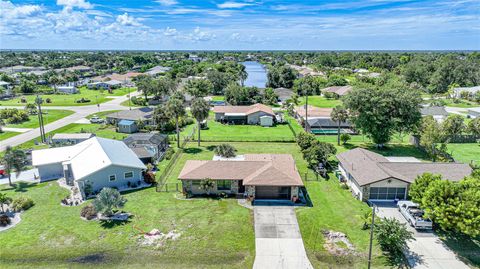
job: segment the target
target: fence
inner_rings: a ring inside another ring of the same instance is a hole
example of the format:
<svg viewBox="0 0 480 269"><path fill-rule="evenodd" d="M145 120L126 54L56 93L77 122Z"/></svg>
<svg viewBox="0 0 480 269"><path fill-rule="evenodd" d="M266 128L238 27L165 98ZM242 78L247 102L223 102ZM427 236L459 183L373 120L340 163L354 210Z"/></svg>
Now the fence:
<svg viewBox="0 0 480 269"><path fill-rule="evenodd" d="M181 192L182 190L182 184L180 183L164 183L161 188L156 191L161 192Z"/></svg>

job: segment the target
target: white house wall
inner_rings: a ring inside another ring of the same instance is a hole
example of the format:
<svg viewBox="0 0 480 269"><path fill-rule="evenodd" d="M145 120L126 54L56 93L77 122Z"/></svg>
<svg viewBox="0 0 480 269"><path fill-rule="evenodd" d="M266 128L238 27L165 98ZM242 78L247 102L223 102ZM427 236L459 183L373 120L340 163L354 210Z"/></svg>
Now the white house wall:
<svg viewBox="0 0 480 269"><path fill-rule="evenodd" d="M341 173L344 177L346 179L346 183L350 188L353 194L360 200L364 199L363 198L363 192L361 191L362 187L361 188L351 174L347 173L344 169L340 163L338 167Z"/></svg>
<svg viewBox="0 0 480 269"><path fill-rule="evenodd" d="M92 187L92 191L99 191L103 188L107 187L114 188L112 187L121 188L127 187L129 181L136 184L140 181L143 181L142 174L142 169L112 165L103 169L92 174L81 180L85 182L89 181ZM127 172L133 172L133 177L125 180L124 174ZM110 175L115 175L117 178L113 181L109 180Z"/></svg>
<svg viewBox="0 0 480 269"><path fill-rule="evenodd" d="M60 163L52 163L54 164L49 164L38 166L37 166L39 173L40 181L43 181L57 179L64 177L63 169L63 165Z"/></svg>

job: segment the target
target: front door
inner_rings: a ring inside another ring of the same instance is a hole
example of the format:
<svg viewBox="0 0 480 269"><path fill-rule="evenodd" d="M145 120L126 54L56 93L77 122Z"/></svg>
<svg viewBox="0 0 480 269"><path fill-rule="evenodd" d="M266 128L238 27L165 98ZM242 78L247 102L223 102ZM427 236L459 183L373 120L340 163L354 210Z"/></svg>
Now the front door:
<svg viewBox="0 0 480 269"><path fill-rule="evenodd" d="M243 180L240 180L238 184L239 184L239 188L238 193L244 193L245 191L245 186L243 184Z"/></svg>

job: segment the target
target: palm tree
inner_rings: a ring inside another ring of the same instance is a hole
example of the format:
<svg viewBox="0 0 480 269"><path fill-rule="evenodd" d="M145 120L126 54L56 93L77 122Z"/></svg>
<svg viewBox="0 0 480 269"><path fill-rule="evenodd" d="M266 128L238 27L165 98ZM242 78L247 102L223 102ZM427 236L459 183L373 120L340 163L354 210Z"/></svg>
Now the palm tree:
<svg viewBox="0 0 480 269"><path fill-rule="evenodd" d="M239 71L238 75L239 75L242 87L244 86L244 83L245 81L248 77L248 72L247 72L245 67L244 65L240 65Z"/></svg>
<svg viewBox="0 0 480 269"><path fill-rule="evenodd" d="M200 142L201 122L209 117L210 106L207 101L206 101L202 98L195 98L192 103L191 110L192 115L194 116L197 121L198 125L198 146L200 146Z"/></svg>
<svg viewBox="0 0 480 269"><path fill-rule="evenodd" d="M23 151L19 149L15 149L9 146L6 149L5 154L1 161L4 165L5 167L5 171L8 175L9 183L10 186L12 186L11 177L11 173L16 170L17 176L18 176L25 165L26 159L26 155Z"/></svg>
<svg viewBox="0 0 480 269"><path fill-rule="evenodd" d="M221 144L217 146L216 146L214 151L216 155L227 158L234 157L236 156L236 150L232 145L228 144Z"/></svg>
<svg viewBox="0 0 480 269"><path fill-rule="evenodd" d="M168 113L174 117L175 117L176 128L177 140L177 147L180 148L180 139L179 124L179 118L185 116L186 113L185 108L183 105L183 101L178 98L177 99L174 95L168 100L167 105L167 110L170 112Z"/></svg>
<svg viewBox="0 0 480 269"><path fill-rule="evenodd" d="M113 215L113 210L116 208L122 208L127 201L121 195L118 190L111 188L103 188L94 201L93 205L96 211L106 216L110 216Z"/></svg>
<svg viewBox="0 0 480 269"><path fill-rule="evenodd" d="M0 119L0 133L4 132L3 131L3 126L5 126L5 121L2 119Z"/></svg>
<svg viewBox="0 0 480 269"><path fill-rule="evenodd" d="M331 117L333 121L337 121L338 125L337 140L338 145L340 145L340 126L341 122L345 122L348 118L348 114L347 110L343 107L341 106L337 106L332 110L331 115Z"/></svg>

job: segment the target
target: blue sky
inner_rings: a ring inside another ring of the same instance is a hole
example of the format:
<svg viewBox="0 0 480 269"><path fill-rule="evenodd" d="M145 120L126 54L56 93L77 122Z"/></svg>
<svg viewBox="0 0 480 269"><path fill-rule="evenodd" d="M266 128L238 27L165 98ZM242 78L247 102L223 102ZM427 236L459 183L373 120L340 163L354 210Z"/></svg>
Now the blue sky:
<svg viewBox="0 0 480 269"><path fill-rule="evenodd" d="M418 0L348 0L342 1L284 0L280 1L266 0L209 0L205 1L183 0L136 0L132 1L98 0L0 1L0 48L5 49L138 49L161 50L271 50L447 50L480 49L480 0L444 0L440 1Z"/></svg>

